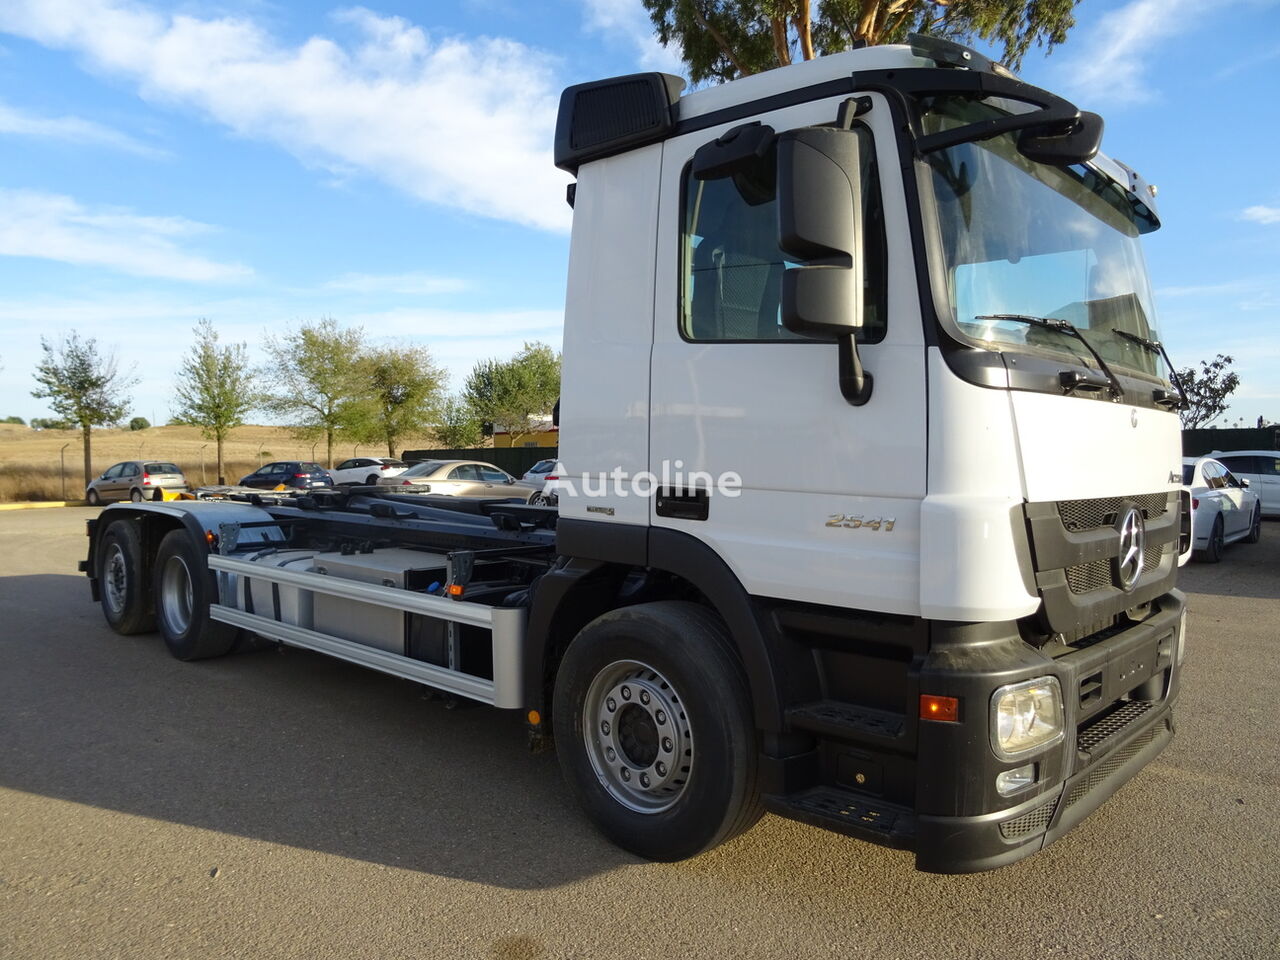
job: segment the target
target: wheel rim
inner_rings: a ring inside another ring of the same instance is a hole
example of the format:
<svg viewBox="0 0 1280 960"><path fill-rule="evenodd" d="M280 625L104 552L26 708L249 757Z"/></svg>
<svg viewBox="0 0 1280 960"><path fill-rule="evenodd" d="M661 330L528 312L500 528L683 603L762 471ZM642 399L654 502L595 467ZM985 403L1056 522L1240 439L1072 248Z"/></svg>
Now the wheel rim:
<svg viewBox="0 0 1280 960"><path fill-rule="evenodd" d="M633 811L652 814L668 810L686 791L694 759L693 736L682 698L668 680L650 666L630 659L609 664L596 675L587 692L583 709L583 732L587 753L599 781L614 800Z"/></svg>
<svg viewBox="0 0 1280 960"><path fill-rule="evenodd" d="M142 502L142 495L140 491L134 490L131 494L131 500L135 502Z"/></svg>
<svg viewBox="0 0 1280 960"><path fill-rule="evenodd" d="M112 543L105 562L103 582L105 598L112 613L118 614L123 611L127 594L128 580L128 567L122 549L118 543Z"/></svg>
<svg viewBox="0 0 1280 960"><path fill-rule="evenodd" d="M190 573L184 559L179 556L171 556L166 560L161 577L159 612L170 635L180 636L186 633L192 622L192 612L194 608L194 592Z"/></svg>

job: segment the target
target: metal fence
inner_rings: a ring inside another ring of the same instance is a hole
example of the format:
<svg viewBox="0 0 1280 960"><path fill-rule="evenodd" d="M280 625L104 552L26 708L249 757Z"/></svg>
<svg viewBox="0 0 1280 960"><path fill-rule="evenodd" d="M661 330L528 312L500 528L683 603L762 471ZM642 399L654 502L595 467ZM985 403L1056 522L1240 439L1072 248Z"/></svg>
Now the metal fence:
<svg viewBox="0 0 1280 960"><path fill-rule="evenodd" d="M509 448L436 449L430 450L407 450L402 453L401 459L411 462L433 459L446 459L473 460L490 463L517 477L522 475L537 462L543 459L557 459L559 449L554 447L528 448Z"/></svg>
<svg viewBox="0 0 1280 960"><path fill-rule="evenodd" d="M1256 449L1261 450L1280 449L1280 427L1270 426L1261 428L1207 428L1187 429L1182 431L1183 456L1196 457L1218 451L1226 451Z"/></svg>

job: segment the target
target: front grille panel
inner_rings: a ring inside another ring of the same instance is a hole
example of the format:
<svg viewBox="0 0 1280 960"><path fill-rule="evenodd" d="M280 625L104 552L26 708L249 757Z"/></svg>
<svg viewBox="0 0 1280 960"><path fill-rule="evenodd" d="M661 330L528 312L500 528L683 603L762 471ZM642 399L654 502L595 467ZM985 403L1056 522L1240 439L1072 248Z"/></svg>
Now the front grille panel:
<svg viewBox="0 0 1280 960"><path fill-rule="evenodd" d="M1118 518L1123 504L1131 502L1139 508L1147 522L1162 516L1167 510L1168 494L1159 493L1129 497L1114 497L1091 499L1058 501L1058 510L1063 526L1070 532L1082 532L1114 525Z"/></svg>
<svg viewBox="0 0 1280 960"><path fill-rule="evenodd" d="M1045 830L1051 822L1056 805L1056 798L1022 815L1000 824L1000 832L1005 839L1020 839Z"/></svg>
<svg viewBox="0 0 1280 960"><path fill-rule="evenodd" d="M1163 724L1159 724L1144 732L1122 748L1098 763L1084 776L1074 784L1065 801L1065 807L1069 808L1077 803L1112 774L1168 729L1168 719Z"/></svg>
<svg viewBox="0 0 1280 960"><path fill-rule="evenodd" d="M1149 701L1134 700L1123 704L1112 712L1090 722L1087 727L1079 731L1077 738L1077 750L1091 753L1106 741L1120 734L1152 709L1155 704Z"/></svg>
<svg viewBox="0 0 1280 960"><path fill-rule="evenodd" d="M1068 567L1066 573L1068 586L1072 593L1078 594L1114 586L1111 570L1111 559L1105 559ZM1149 545L1145 548L1143 570L1144 574L1158 567L1163 557L1164 545Z"/></svg>

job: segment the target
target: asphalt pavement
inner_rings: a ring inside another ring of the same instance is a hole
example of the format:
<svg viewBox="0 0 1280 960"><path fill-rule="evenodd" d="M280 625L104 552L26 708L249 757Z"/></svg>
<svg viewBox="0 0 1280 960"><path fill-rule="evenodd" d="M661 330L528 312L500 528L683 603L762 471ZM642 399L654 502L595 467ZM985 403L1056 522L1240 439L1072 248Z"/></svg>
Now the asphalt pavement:
<svg viewBox="0 0 1280 960"><path fill-rule="evenodd" d="M75 565L84 554L86 508L0 512L0 957L10 960L110 958L481 958L533 960L568 957L970 958L1280 957L1280 522L1266 523L1261 544L1230 546L1221 565L1187 567L1180 582L1191 598L1190 640L1173 745L1076 830L1040 854L999 871L955 878L915 873L911 857L770 816L731 844L679 865L644 863L601 840L570 800L553 755L530 755L516 714L425 700L416 686L306 652L267 650L188 665L171 659L157 635L125 638L110 632Z"/></svg>

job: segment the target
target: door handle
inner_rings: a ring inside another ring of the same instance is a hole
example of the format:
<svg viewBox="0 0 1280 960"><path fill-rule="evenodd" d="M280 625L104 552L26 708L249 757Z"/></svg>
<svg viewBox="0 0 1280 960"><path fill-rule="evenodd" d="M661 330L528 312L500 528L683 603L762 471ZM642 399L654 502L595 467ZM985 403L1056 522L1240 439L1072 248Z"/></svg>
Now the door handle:
<svg viewBox="0 0 1280 960"><path fill-rule="evenodd" d="M656 498L655 511L658 516L680 519L704 521L708 519L709 511L709 492L703 488L691 491L684 488L660 488Z"/></svg>

